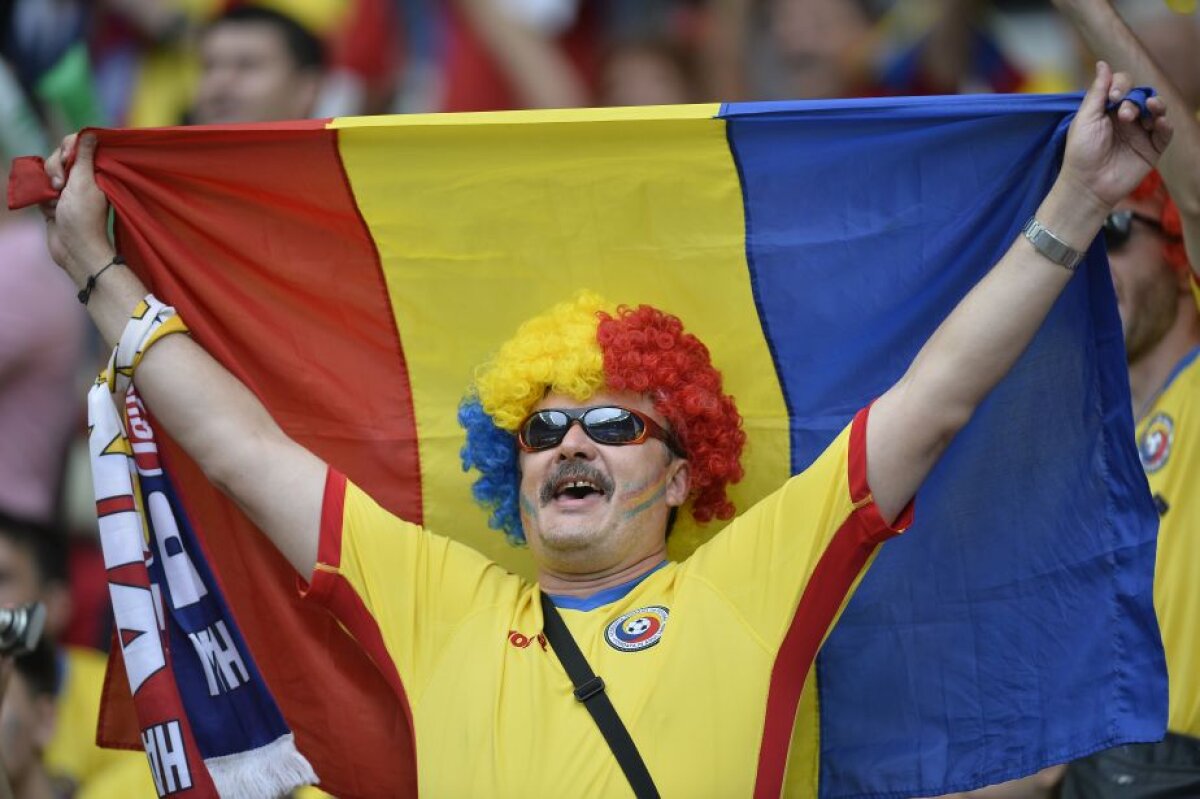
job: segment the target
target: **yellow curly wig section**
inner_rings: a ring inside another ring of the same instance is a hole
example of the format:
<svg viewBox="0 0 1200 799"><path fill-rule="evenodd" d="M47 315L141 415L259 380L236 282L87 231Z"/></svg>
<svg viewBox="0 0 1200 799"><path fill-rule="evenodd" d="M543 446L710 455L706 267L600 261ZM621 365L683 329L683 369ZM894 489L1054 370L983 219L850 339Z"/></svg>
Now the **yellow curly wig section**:
<svg viewBox="0 0 1200 799"><path fill-rule="evenodd" d="M475 388L483 409L500 428L514 432L537 402L549 391L565 394L581 402L604 388L603 356L597 338L598 312L613 310L598 294L583 291L572 300L555 305L547 311L524 322L512 338L505 342L492 359L480 367L476 374Z"/></svg>

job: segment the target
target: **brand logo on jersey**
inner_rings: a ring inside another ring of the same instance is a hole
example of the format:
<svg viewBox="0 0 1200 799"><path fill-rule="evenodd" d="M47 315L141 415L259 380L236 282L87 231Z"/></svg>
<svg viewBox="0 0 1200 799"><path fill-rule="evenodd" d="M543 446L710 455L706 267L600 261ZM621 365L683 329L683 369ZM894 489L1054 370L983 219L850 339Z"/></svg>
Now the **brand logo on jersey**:
<svg viewBox="0 0 1200 799"><path fill-rule="evenodd" d="M507 639L512 646L519 649L524 649L529 647L532 642L536 641L540 646L543 651L547 651L547 640L544 634L539 632L533 637L526 636L515 630L510 630Z"/></svg>
<svg viewBox="0 0 1200 799"><path fill-rule="evenodd" d="M630 652L643 650L653 646L661 639L670 611L664 606L650 606L632 611L617 618L605 628L605 638L609 645L620 651Z"/></svg>
<svg viewBox="0 0 1200 799"><path fill-rule="evenodd" d="M1154 416L1146 426L1138 442L1138 449L1141 463L1146 473L1154 473L1166 465L1170 455L1174 431L1174 423L1170 416L1160 412Z"/></svg>

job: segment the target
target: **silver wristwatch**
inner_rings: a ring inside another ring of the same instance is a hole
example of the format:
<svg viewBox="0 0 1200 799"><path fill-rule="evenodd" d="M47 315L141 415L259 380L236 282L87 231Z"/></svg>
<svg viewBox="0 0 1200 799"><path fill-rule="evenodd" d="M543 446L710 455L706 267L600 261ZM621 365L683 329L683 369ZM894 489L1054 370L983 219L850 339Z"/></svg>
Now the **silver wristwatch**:
<svg viewBox="0 0 1200 799"><path fill-rule="evenodd" d="M1032 245L1041 255L1073 272L1084 259L1085 253L1071 247L1055 235L1034 218L1030 217L1022 232Z"/></svg>

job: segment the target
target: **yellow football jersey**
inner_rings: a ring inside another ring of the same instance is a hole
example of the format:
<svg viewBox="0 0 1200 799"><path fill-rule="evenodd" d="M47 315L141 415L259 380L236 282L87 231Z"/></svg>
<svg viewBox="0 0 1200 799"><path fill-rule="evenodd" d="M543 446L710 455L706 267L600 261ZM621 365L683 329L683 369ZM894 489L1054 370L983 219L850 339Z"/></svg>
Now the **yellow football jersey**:
<svg viewBox="0 0 1200 799"><path fill-rule="evenodd" d="M1170 692L1168 728L1173 732L1200 737L1200 576L1196 573L1200 560L1200 346L1184 357L1151 407L1138 424L1137 437L1140 458L1161 517L1155 576L1155 604L1167 659ZM1193 289L1200 308L1200 285L1193 281Z"/></svg>
<svg viewBox="0 0 1200 799"><path fill-rule="evenodd" d="M811 467L739 517L683 563L665 563L648 575L585 600L554 598L569 630L608 692L663 796L749 796L757 785L780 791L800 692L816 652L879 544L909 524L911 508L891 527L880 516L866 483L865 410L846 428ZM632 792L604 739L584 707L573 698L571 682L545 640L537 585L508 573L472 549L391 516L345 478L331 471L326 493L318 562L308 594L333 611L380 667L411 713L421 796L628 796Z"/></svg>

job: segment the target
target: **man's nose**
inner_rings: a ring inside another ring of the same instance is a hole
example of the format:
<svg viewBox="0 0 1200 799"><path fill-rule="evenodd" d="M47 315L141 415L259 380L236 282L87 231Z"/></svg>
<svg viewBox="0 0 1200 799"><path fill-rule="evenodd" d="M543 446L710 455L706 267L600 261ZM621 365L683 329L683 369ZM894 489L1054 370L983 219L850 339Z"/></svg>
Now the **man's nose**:
<svg viewBox="0 0 1200 799"><path fill-rule="evenodd" d="M596 455L596 448L595 443L584 431L582 420L573 419L559 447L560 458L579 458L590 459Z"/></svg>

